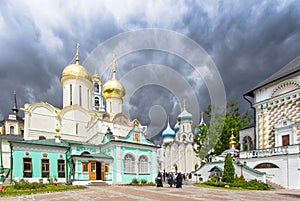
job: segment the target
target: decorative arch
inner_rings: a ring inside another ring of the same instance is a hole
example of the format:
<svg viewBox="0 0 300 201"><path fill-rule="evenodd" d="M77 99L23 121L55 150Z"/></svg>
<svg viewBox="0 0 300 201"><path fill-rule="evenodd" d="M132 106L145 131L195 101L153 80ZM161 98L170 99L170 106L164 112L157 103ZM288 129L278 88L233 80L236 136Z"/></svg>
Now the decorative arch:
<svg viewBox="0 0 300 201"><path fill-rule="evenodd" d="M67 113L71 111L75 111L75 110L79 111L83 113L87 116L90 117L90 115L88 111L89 110L87 110L82 107L78 105L69 105L71 106L67 106L62 109L60 113L60 117L63 118L66 114Z"/></svg>
<svg viewBox="0 0 300 201"><path fill-rule="evenodd" d="M86 151L82 151L80 155L87 154L92 154L90 152L85 150Z"/></svg>
<svg viewBox="0 0 300 201"><path fill-rule="evenodd" d="M243 149L244 151L248 151L253 149L253 139L249 136L247 135L243 137L242 142Z"/></svg>
<svg viewBox="0 0 300 201"><path fill-rule="evenodd" d="M118 124L129 126L133 126L132 125L128 117L125 113L121 112L121 113L116 114L113 119L113 123Z"/></svg>
<svg viewBox="0 0 300 201"><path fill-rule="evenodd" d="M261 163L255 166L254 169L260 169L265 168L263 169L270 168L279 168L276 164L265 162L267 163Z"/></svg>
<svg viewBox="0 0 300 201"><path fill-rule="evenodd" d="M37 103L30 104L28 108L28 110L30 113L34 113L35 112L39 113L39 110L44 113L45 112L46 112L54 116L56 116L60 111L56 108L50 104L45 102L35 102Z"/></svg>
<svg viewBox="0 0 300 201"><path fill-rule="evenodd" d="M300 88L300 84L295 81L290 81L286 82L282 84L274 90L271 97L274 97L292 90Z"/></svg>

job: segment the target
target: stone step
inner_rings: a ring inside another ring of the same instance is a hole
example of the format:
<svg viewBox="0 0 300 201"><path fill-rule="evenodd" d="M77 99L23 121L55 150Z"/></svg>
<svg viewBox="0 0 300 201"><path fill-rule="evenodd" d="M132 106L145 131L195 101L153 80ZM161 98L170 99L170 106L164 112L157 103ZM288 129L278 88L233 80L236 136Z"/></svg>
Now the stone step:
<svg viewBox="0 0 300 201"><path fill-rule="evenodd" d="M272 189L286 189L280 185L273 182L267 179L266 182L270 187Z"/></svg>
<svg viewBox="0 0 300 201"><path fill-rule="evenodd" d="M109 184L104 181L92 181L87 185L90 186L108 186Z"/></svg>

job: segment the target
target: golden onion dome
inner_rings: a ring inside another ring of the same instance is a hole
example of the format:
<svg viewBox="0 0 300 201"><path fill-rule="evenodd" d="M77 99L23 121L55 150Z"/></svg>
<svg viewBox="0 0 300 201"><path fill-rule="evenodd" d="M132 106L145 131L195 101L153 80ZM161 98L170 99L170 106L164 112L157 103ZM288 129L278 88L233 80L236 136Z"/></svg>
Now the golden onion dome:
<svg viewBox="0 0 300 201"><path fill-rule="evenodd" d="M71 78L84 78L90 80L92 80L91 79L88 72L84 67L79 64L79 60L80 62L78 55L79 48L79 44L77 44L76 53L76 57L75 62L76 60L75 64L70 64L64 68L64 69L62 73L61 79L61 83L63 83L66 79Z"/></svg>
<svg viewBox="0 0 300 201"><path fill-rule="evenodd" d="M230 144L235 143L236 143L235 139L236 139L233 134L232 134L230 138Z"/></svg>
<svg viewBox="0 0 300 201"><path fill-rule="evenodd" d="M84 78L90 80L90 77L88 71L82 66L78 64L71 64L67 66L63 70L61 78L61 82L62 82L68 78Z"/></svg>
<svg viewBox="0 0 300 201"><path fill-rule="evenodd" d="M103 86L103 95L105 99L114 97L119 98L123 98L125 95L125 89L123 85L114 77L112 79L106 82Z"/></svg>

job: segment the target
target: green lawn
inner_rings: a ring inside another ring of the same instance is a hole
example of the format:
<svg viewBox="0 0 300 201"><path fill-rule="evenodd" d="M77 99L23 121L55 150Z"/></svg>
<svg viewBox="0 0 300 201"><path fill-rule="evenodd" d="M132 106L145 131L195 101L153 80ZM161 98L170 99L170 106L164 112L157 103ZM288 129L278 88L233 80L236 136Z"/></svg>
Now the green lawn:
<svg viewBox="0 0 300 201"><path fill-rule="evenodd" d="M45 184L41 187L35 188L27 188L17 189L16 190L15 185L11 185L5 186L4 191L2 192L0 192L0 196L12 196L21 195L38 193L47 192L54 192L71 190L84 189L87 187L83 186L78 186L59 184L56 185L52 184Z"/></svg>

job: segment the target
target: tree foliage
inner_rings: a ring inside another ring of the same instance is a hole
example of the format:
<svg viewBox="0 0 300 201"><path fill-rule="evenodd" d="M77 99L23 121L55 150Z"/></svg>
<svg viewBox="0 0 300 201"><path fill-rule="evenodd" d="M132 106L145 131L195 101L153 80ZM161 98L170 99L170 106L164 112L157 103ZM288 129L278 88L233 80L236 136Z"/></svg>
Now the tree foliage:
<svg viewBox="0 0 300 201"><path fill-rule="evenodd" d="M200 133L196 135L194 140L195 144L195 153L201 158L205 158L213 151L216 156L220 154L227 149L229 149L229 141L233 128L233 133L236 138L237 145L236 143L237 149L239 146L239 136L238 131L242 128L249 124L250 118L247 111L241 115L238 107L237 106L237 102L234 101L227 103L226 108L216 108L216 106L209 105L205 113L210 120L210 122L205 126L201 128L198 126ZM220 111L214 113L211 111Z"/></svg>
<svg viewBox="0 0 300 201"><path fill-rule="evenodd" d="M232 158L230 154L227 154L225 159L224 170L223 176L222 179L223 182L233 183L234 181L235 169L233 163Z"/></svg>

